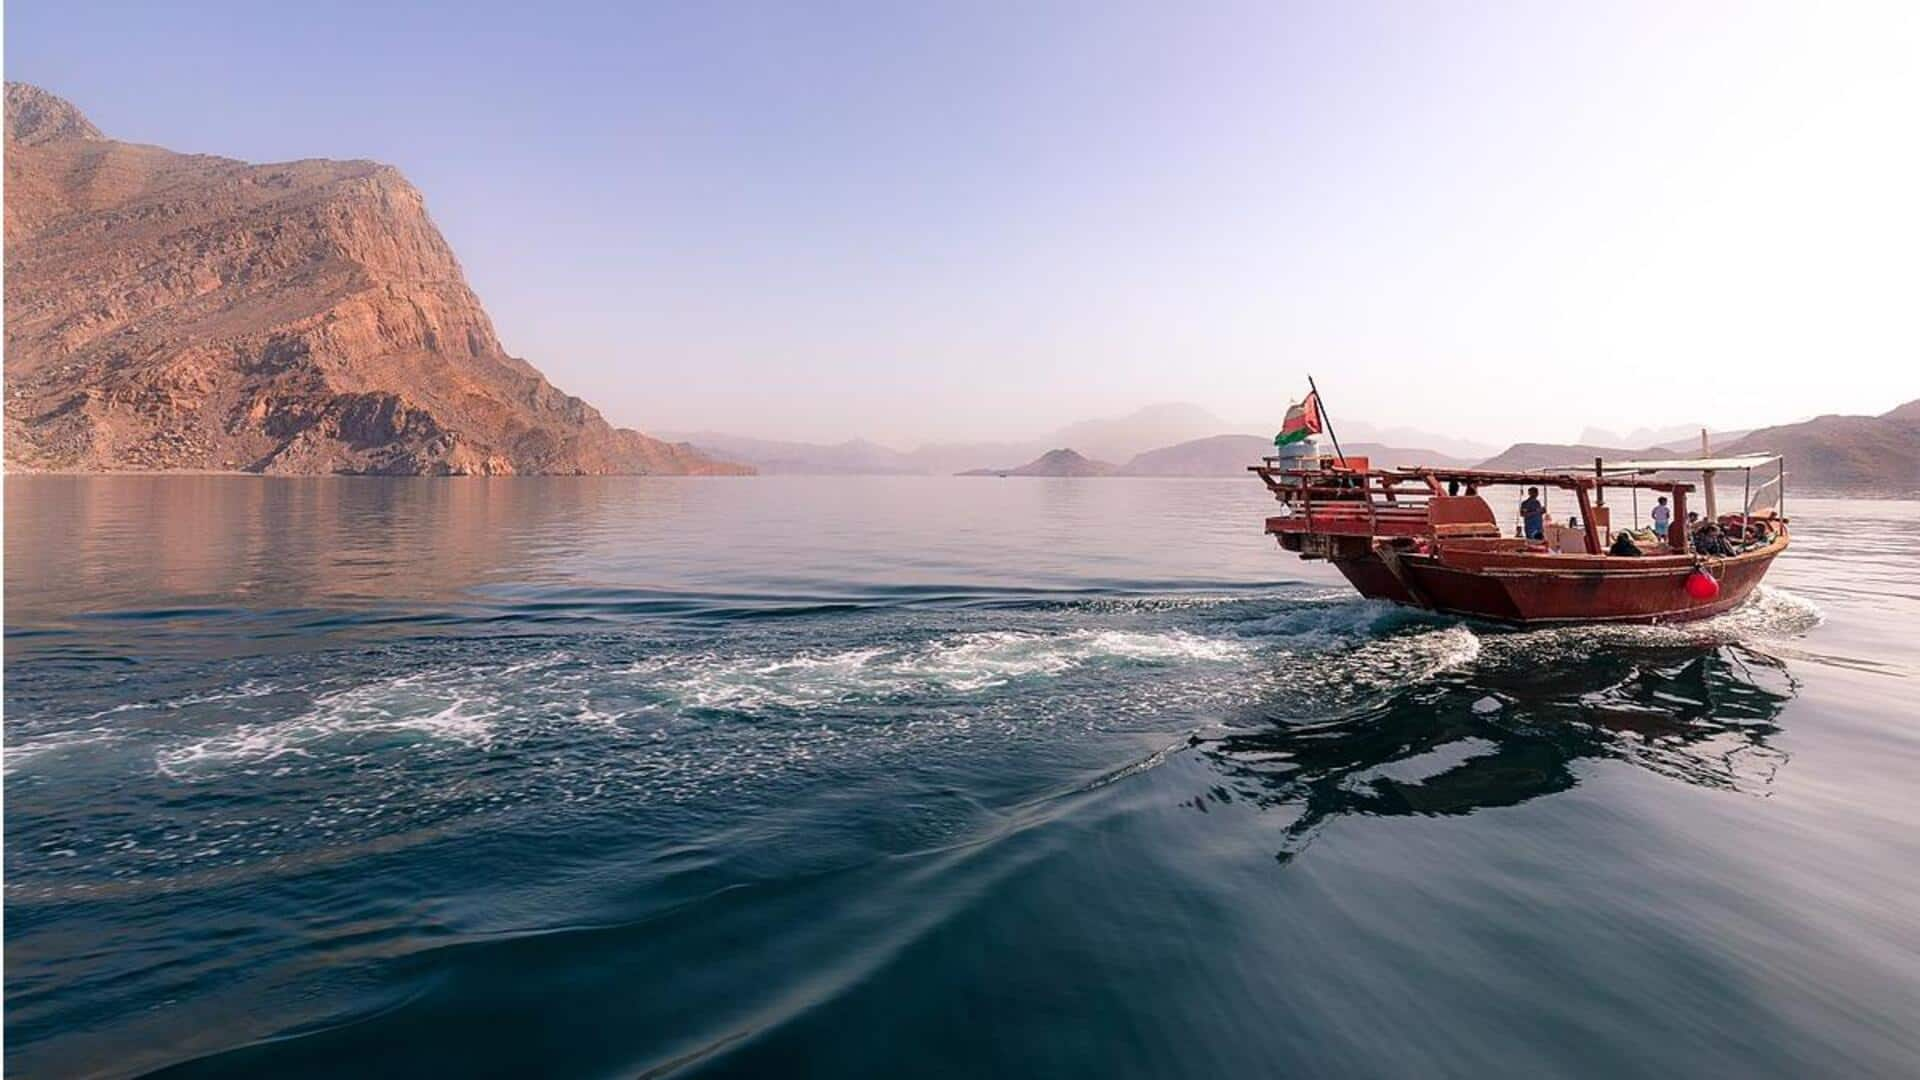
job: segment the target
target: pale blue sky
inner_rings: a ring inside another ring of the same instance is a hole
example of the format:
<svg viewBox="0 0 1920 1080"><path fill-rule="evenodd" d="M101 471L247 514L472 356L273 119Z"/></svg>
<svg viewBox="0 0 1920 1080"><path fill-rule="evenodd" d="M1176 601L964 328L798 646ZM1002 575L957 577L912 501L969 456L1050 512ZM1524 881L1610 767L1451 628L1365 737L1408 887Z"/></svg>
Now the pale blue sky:
<svg viewBox="0 0 1920 1080"><path fill-rule="evenodd" d="M1018 436L1160 400L1193 400L1233 419L1274 422L1311 369L1339 415L1502 441L1571 438L1583 427L1704 421L1729 427L1831 411L1879 411L1920 393L1919 5L1589 4L679 4L97 4L19 0L6 6L6 72L74 99L110 136L244 158L365 157L396 163L421 188L510 348L626 425L826 439L862 435L889 441Z"/></svg>

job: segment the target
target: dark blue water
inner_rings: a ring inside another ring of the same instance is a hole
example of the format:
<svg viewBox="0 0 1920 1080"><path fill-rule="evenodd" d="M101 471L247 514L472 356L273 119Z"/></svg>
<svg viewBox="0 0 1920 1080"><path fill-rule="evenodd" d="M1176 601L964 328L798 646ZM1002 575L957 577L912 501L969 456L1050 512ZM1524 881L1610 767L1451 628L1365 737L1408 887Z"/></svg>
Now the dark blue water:
<svg viewBox="0 0 1920 1080"><path fill-rule="evenodd" d="M1920 1060L1919 504L1796 500L1796 544L1752 605L1684 628L1505 631L1360 602L1328 571L1279 552L1258 530L1268 503L1253 481L823 479L414 481L9 477L5 487L6 1051L14 1075L853 1075L1913 1075Z"/></svg>

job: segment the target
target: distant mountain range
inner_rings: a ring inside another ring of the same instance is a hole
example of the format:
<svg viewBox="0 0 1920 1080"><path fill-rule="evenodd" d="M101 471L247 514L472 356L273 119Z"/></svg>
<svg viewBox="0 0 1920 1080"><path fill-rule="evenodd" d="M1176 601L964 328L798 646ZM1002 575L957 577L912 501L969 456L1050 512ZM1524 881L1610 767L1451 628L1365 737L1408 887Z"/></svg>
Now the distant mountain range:
<svg viewBox="0 0 1920 1080"><path fill-rule="evenodd" d="M1676 451L1659 447L1647 447L1636 449L1585 444L1523 443L1515 443L1499 454L1478 463L1477 467L1502 470L1531 470L1567 466L1590 465L1596 457L1619 460L1625 459L1668 458L1680 456Z"/></svg>
<svg viewBox="0 0 1920 1080"><path fill-rule="evenodd" d="M1759 429L1721 448L1716 443L1716 452L1735 453L1775 452L1785 454L1790 485L1819 490L1868 491L1888 495L1920 495L1920 400L1915 400L1878 416L1825 415L1803 422Z"/></svg>
<svg viewBox="0 0 1920 1080"><path fill-rule="evenodd" d="M1081 421L1064 427L1051 436L1052 445L1072 448L1096 458L1122 460L1145 450L1234 430L1234 426L1200 406L1184 403L1162 403L1148 406L1122 417Z"/></svg>
<svg viewBox="0 0 1920 1080"><path fill-rule="evenodd" d="M1138 454L1126 462L1119 470L1119 475L1196 477L1243 475L1246 467L1275 452L1272 437L1245 435L1221 435L1191 441ZM1366 457L1373 466L1390 468L1417 465L1464 466L1470 461L1423 449L1396 447L1370 442L1342 442L1342 450L1350 457ZM1322 438L1321 449L1331 452L1331 442Z"/></svg>
<svg viewBox="0 0 1920 1080"><path fill-rule="evenodd" d="M1710 436L1714 454L1728 456L1758 453L1785 454L1790 486L1823 491L1869 492L1893 496L1920 494L1920 399L1876 416L1824 415L1806 421L1758 429L1750 432ZM1520 443L1481 463L1482 468L1531 469L1587 463L1596 457L1656 459L1698 456L1697 430L1693 438L1639 447L1569 444Z"/></svg>
<svg viewBox="0 0 1920 1080"><path fill-rule="evenodd" d="M929 445L905 452L860 439L828 445L749 438L714 432L683 433L671 436L715 457L742 462L769 474L851 474L1218 477L1237 476L1273 449L1269 435L1214 432L1159 444L1148 440L1223 421L1195 405L1155 405L1125 417L1076 423L1037 441ZM1820 490L1872 490L1890 494L1920 493L1920 401L1877 416L1828 416L1746 432L1724 432L1711 435L1715 453L1781 452L1787 455L1791 483ZM1500 452L1428 433L1341 421L1342 446L1349 455L1367 457L1377 466L1429 465L1524 470L1589 463L1594 459L1696 457L1699 433L1637 446L1612 443L1517 443ZM1410 436L1404 441L1385 442L1367 436L1383 430ZM1676 429L1644 429L1641 433L1670 437ZM1331 440L1321 436L1322 449L1331 450Z"/></svg>
<svg viewBox="0 0 1920 1080"><path fill-rule="evenodd" d="M959 475L976 476L1114 476L1137 477L1243 477L1248 467L1274 451L1271 438L1248 435L1222 435L1193 440L1137 454L1120 466L1086 457L1071 449L1054 449L1021 466L965 470ZM1424 450L1388 447L1369 442L1342 446L1349 457L1365 457L1378 468L1416 465L1461 466L1468 463Z"/></svg>
<svg viewBox="0 0 1920 1080"><path fill-rule="evenodd" d="M900 450L861 440L824 444L764 439L713 431L674 432L664 437L689 444L712 456L748 464L765 474L868 475L883 474L938 475L973 472L1011 474L1053 449L1069 449L1091 461L1126 463L1113 467L1117 475L1188 476L1236 475L1272 448L1272 434L1251 434L1271 425L1230 423L1202 407L1185 403L1160 403L1120 417L1076 422L1035 440L927 444L912 450ZM1459 464L1492 454L1497 448L1407 428L1382 428L1342 420L1338 431L1348 452L1393 464L1416 463Z"/></svg>

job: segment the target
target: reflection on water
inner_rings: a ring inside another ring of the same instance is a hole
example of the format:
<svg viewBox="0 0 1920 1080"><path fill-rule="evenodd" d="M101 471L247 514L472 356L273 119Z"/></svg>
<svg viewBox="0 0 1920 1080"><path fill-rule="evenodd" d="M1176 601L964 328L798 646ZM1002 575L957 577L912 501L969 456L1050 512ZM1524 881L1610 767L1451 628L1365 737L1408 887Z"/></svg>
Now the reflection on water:
<svg viewBox="0 0 1920 1080"><path fill-rule="evenodd" d="M629 519L670 522L681 490L670 484L618 486L617 479L556 479L549 483L448 484L406 479L363 483L318 480L217 477L54 477L11 478L7 536L9 602L33 617L207 606L266 609L287 605L332 605L447 599L484 584L505 567L564 563L597 534L616 505Z"/></svg>
<svg viewBox="0 0 1920 1080"><path fill-rule="evenodd" d="M1690 784L1764 795L1787 756L1768 745L1780 712L1798 688L1783 662L1739 644L1708 647L1678 645L1595 652L1584 664L1543 666L1489 660L1409 686L1335 719L1238 731L1204 744L1204 752L1230 781L1201 800L1234 797L1293 814L1278 858L1290 861L1328 822L1343 816L1462 815L1566 791L1578 782L1577 762L1593 758L1619 759Z"/></svg>

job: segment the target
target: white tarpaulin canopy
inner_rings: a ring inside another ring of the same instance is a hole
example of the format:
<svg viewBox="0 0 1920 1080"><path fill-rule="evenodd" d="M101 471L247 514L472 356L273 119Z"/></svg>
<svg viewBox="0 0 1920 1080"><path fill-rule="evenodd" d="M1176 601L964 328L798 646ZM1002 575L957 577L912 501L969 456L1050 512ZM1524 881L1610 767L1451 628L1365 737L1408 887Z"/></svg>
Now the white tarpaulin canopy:
<svg viewBox="0 0 1920 1080"><path fill-rule="evenodd" d="M1751 469L1774 464L1782 458L1776 454L1752 454L1733 457L1659 459L1616 461L1603 461L1601 467L1602 473L1629 472L1676 471L1696 472ZM1592 465L1582 466L1573 465L1556 467L1550 471L1584 471L1592 469Z"/></svg>

